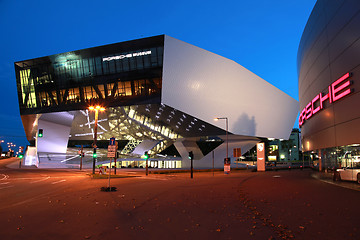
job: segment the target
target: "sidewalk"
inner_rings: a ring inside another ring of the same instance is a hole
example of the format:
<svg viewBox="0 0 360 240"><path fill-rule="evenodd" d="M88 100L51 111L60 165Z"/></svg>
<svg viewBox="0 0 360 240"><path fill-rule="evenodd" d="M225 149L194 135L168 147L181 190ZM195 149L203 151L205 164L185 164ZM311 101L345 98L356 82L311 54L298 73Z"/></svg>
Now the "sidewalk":
<svg viewBox="0 0 360 240"><path fill-rule="evenodd" d="M8 168L15 169L37 169L37 167L35 166L26 166L22 164L21 163L21 168L19 168L19 163L20 159L19 161L15 161L5 166Z"/></svg>
<svg viewBox="0 0 360 240"><path fill-rule="evenodd" d="M322 172L314 171L311 175L312 177L321 181L324 182L331 184L336 185L340 187L346 188L358 191L360 191L360 184L357 184L357 182L345 181L334 181L333 178L333 173Z"/></svg>
<svg viewBox="0 0 360 240"><path fill-rule="evenodd" d="M93 169L87 168L83 168L82 170L78 170L80 169L76 167L62 168L38 168L34 165L30 166L27 166L22 163L20 168L19 165L19 161L21 160L14 158L11 159L15 160L10 163L5 165L6 168L15 169L29 169L46 170L59 170L74 171L89 172Z"/></svg>
<svg viewBox="0 0 360 240"><path fill-rule="evenodd" d="M313 177L317 179L324 180L329 180L333 181L333 173L327 172L323 172L315 171L311 174L312 176Z"/></svg>

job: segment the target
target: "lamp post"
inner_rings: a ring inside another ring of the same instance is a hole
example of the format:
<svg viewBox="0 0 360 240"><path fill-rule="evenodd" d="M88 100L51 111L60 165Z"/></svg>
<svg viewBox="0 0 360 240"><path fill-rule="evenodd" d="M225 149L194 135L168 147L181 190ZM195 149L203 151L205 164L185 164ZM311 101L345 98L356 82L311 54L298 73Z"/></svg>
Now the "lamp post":
<svg viewBox="0 0 360 240"><path fill-rule="evenodd" d="M104 111L105 109L105 108L98 105L96 106L90 106L89 109L91 111L95 111L95 117L94 130L94 134L93 151L93 174L95 174L95 167L96 155L96 151L97 145L96 147L97 139L97 134L98 116L98 112L100 111Z"/></svg>
<svg viewBox="0 0 360 240"><path fill-rule="evenodd" d="M214 119L216 121L217 121L221 119L225 119L226 121L226 158L228 158L228 118L226 117L219 117Z"/></svg>

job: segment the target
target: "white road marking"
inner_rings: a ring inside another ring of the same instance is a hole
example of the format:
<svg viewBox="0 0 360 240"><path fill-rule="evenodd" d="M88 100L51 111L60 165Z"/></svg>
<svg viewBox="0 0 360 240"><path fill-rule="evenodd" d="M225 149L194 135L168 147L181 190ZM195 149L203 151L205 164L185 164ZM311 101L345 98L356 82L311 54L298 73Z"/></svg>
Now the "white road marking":
<svg viewBox="0 0 360 240"><path fill-rule="evenodd" d="M0 185L3 185L11 183L9 182L2 182L4 183L0 183Z"/></svg>
<svg viewBox="0 0 360 240"><path fill-rule="evenodd" d="M67 181L64 179L62 180L60 180L52 183L50 184L55 184Z"/></svg>
<svg viewBox="0 0 360 240"><path fill-rule="evenodd" d="M30 178L13 178L10 180L30 180L39 179L39 177L32 177L34 178L28 177ZM81 178L79 177L84 178L88 176L84 176L78 175L76 176L65 176L66 178L67 177L68 178L72 177L71 178L77 177L75 178ZM62 176L58 176L60 177L54 176L50 177L53 178L65 178ZM48 175L43 175L46 176Z"/></svg>
<svg viewBox="0 0 360 240"><path fill-rule="evenodd" d="M77 155L74 156L69 158L61 161L62 163L73 159L79 156Z"/></svg>
<svg viewBox="0 0 360 240"><path fill-rule="evenodd" d="M35 181L29 183L33 184L31 183L35 183L39 182L44 181L50 178L50 176L49 176L45 178L42 178L42 179Z"/></svg>
<svg viewBox="0 0 360 240"><path fill-rule="evenodd" d="M275 175L272 177L276 178L280 178L281 176L279 175Z"/></svg>
<svg viewBox="0 0 360 240"><path fill-rule="evenodd" d="M1 187L0 190L12 187L14 187L14 185L10 185L10 186Z"/></svg>
<svg viewBox="0 0 360 240"><path fill-rule="evenodd" d="M0 180L0 181L5 180L9 178L9 176L5 174L0 174L0 177L2 175L3 176Z"/></svg>
<svg viewBox="0 0 360 240"><path fill-rule="evenodd" d="M169 179L160 178L152 177L143 176L140 178L146 179L153 180L168 181Z"/></svg>

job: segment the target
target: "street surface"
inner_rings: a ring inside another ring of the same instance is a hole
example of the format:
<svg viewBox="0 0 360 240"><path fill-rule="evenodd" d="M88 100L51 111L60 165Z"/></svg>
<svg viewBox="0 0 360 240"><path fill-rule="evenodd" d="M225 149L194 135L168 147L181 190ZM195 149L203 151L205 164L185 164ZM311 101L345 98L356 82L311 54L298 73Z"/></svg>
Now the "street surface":
<svg viewBox="0 0 360 240"><path fill-rule="evenodd" d="M117 187L117 192L101 192L100 187L107 187L108 179L92 179L87 175L90 171L69 170L13 169L5 167L15 159L0 160L0 240L21 239L185 239L360 239L360 226L359 222L360 210L360 191L350 189L327 183L311 177L313 170L270 171L261 173L248 171L234 171L227 175L222 172L195 172L194 179L190 179L190 173L162 174L151 174L145 177L145 171L136 171L129 169L118 169L117 174L136 177L111 179L111 186Z"/></svg>

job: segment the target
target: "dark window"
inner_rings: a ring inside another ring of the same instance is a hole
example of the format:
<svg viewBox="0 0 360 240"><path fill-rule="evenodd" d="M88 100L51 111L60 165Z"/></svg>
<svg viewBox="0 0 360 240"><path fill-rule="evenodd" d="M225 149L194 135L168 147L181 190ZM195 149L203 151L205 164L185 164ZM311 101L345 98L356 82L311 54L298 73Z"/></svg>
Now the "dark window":
<svg viewBox="0 0 360 240"><path fill-rule="evenodd" d="M104 61L102 62L103 68L103 74L109 74L109 61Z"/></svg>
<svg viewBox="0 0 360 240"><path fill-rule="evenodd" d="M102 75L102 61L101 57L97 57L95 58L96 70L96 75Z"/></svg>
<svg viewBox="0 0 360 240"><path fill-rule="evenodd" d="M115 65L115 61L113 60L111 61L109 61L109 72L112 74L116 72Z"/></svg>
<svg viewBox="0 0 360 240"><path fill-rule="evenodd" d="M135 57L131 57L130 59L129 57L130 69L131 70L136 70L136 64Z"/></svg>
<svg viewBox="0 0 360 240"><path fill-rule="evenodd" d="M138 56L140 57L135 57L136 61L137 69L143 69L144 65L143 67L144 63L143 65L143 60L144 56Z"/></svg>
<svg viewBox="0 0 360 240"><path fill-rule="evenodd" d="M122 72L123 68L122 64L122 60L117 60L115 61L116 67L116 72L118 73Z"/></svg>
<svg viewBox="0 0 360 240"><path fill-rule="evenodd" d="M144 68L149 68L151 65L150 61L151 59L151 55L145 55L147 56L143 56L144 62Z"/></svg>
<svg viewBox="0 0 360 240"><path fill-rule="evenodd" d="M157 53L156 48L151 48L151 56L150 54L151 58L151 66L158 66Z"/></svg>
<svg viewBox="0 0 360 240"><path fill-rule="evenodd" d="M129 60L126 58L122 60L123 62L123 70L125 71L129 71Z"/></svg>
<svg viewBox="0 0 360 240"><path fill-rule="evenodd" d="M83 59L83 67L84 75L87 76L88 76L90 71L88 59Z"/></svg>
<svg viewBox="0 0 360 240"><path fill-rule="evenodd" d="M90 76L94 76L96 72L95 67L95 63L94 58L89 58L89 70Z"/></svg>

